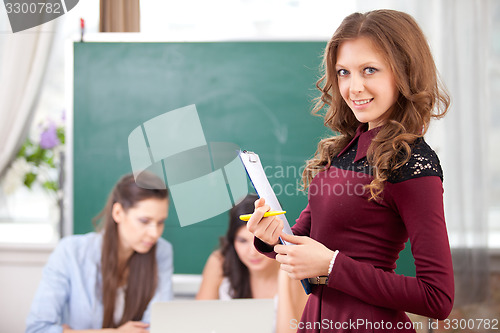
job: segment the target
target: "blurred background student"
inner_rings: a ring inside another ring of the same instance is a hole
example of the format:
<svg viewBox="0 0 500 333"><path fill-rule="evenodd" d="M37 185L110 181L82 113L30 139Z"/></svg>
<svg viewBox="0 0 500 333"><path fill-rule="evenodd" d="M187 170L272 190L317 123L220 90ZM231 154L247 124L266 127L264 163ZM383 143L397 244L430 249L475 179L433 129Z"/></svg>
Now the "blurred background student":
<svg viewBox="0 0 500 333"><path fill-rule="evenodd" d="M233 208L230 212L229 226L226 235L220 239L220 248L212 253L208 259L203 271L202 282L196 299L220 299L224 300L236 298L275 298L277 306L275 333L293 332L290 323L293 319L299 321L308 298L299 281L290 279L285 271L279 271L279 265L257 251L253 244L253 235L246 229L246 222L239 219L239 215L247 214L253 211L255 202L259 196L250 193L244 200Z"/></svg>
<svg viewBox="0 0 500 333"><path fill-rule="evenodd" d="M220 239L220 248L210 255L203 270L201 285L195 299L220 299L249 298L273 298L277 296L279 263L275 262L257 251L253 244L253 235L246 229L246 222L239 219L240 215L252 213L254 209L254 202L259 198L255 195L251 194L230 210L229 219L229 225L226 235Z"/></svg>
<svg viewBox="0 0 500 333"><path fill-rule="evenodd" d="M45 268L28 317L26 332L61 332L94 329L104 332L114 328L118 332L148 332L151 302L172 299L173 250L171 244L161 238L168 212L168 192L157 177L151 174L141 175L142 186L152 189L140 188L135 182L133 175L129 174L122 177L113 189L102 212L95 218L95 222L99 221L98 232L71 236L62 239L50 257Z"/></svg>

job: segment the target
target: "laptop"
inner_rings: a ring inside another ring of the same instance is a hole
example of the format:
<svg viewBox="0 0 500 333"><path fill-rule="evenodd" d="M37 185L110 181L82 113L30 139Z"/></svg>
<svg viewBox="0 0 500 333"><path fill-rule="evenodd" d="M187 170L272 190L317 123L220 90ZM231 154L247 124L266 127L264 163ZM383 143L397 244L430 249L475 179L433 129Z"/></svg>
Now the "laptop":
<svg viewBox="0 0 500 333"><path fill-rule="evenodd" d="M152 304L152 309L150 327L150 333L253 333L257 332L262 333L273 333L275 324L275 307L273 299L234 299L232 300L183 300L167 302L158 302Z"/></svg>

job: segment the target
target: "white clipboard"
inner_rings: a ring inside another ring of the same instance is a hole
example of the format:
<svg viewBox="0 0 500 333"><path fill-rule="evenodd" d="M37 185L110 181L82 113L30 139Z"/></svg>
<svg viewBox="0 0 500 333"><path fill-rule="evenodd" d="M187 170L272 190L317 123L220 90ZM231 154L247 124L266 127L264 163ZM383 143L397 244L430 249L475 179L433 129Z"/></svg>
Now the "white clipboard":
<svg viewBox="0 0 500 333"><path fill-rule="evenodd" d="M256 153L244 150L240 151L239 156L252 183L255 190L260 198L264 198L268 206L269 204L271 211L281 211L283 210L267 178L259 157ZM294 235L284 213L277 216L283 221L284 226L283 230L285 234ZM301 282L307 295L311 292L311 287L307 279L303 279ZM280 237L281 242L286 245L294 245L293 243L287 242Z"/></svg>

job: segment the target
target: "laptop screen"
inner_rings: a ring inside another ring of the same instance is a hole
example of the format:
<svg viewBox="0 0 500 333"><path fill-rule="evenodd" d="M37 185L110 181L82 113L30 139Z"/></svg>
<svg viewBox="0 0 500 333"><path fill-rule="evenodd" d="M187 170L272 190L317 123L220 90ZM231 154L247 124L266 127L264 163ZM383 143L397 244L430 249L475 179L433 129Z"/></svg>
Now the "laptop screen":
<svg viewBox="0 0 500 333"><path fill-rule="evenodd" d="M150 332L155 333L252 333L258 332L271 333L274 331L275 315L275 305L273 299L236 299L232 300L188 300L165 302L160 302L152 304Z"/></svg>

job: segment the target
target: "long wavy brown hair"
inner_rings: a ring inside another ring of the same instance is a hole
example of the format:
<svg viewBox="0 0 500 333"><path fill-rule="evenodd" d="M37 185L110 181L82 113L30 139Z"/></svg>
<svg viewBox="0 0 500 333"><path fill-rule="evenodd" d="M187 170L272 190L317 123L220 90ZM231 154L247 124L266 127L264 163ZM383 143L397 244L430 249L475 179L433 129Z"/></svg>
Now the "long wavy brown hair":
<svg viewBox="0 0 500 333"><path fill-rule="evenodd" d="M232 298L253 298L250 281L250 273L248 268L240 259L236 251L234 243L235 243L236 235L241 227L246 227L246 222L242 221L239 216L253 211L255 207L254 203L258 198L258 196L253 194L248 194L243 200L232 208L229 213L229 222L228 229L225 236L220 238L220 250L224 259L223 264L223 275L229 279Z"/></svg>
<svg viewBox="0 0 500 333"><path fill-rule="evenodd" d="M449 108L450 100L438 76L437 70L427 41L422 31L414 19L408 14L393 10L376 10L365 13L354 13L345 18L328 43L325 50L322 65L322 75L316 84L322 95L317 98L313 111L315 115L326 109L324 115L324 124L340 135L322 139L313 158L307 162L303 175L303 185L306 190L315 175L329 167L333 158L353 139L360 124L340 94L336 69L337 55L340 46L343 42L361 37L367 37L379 50L392 70L399 93L396 103L390 110L388 119L371 143L367 153L367 159L373 171L373 179L367 187L371 194L370 199L378 200L384 188L384 183L392 172L406 163L411 155L411 144L426 133L431 119L443 117Z"/></svg>
<svg viewBox="0 0 500 333"><path fill-rule="evenodd" d="M134 252L127 262L128 273L126 285L125 304L123 315L119 323L115 323L113 317L117 291L123 278L124 271L119 271L118 262L119 238L117 225L112 216L112 208L115 203L120 203L126 212L140 201L151 198L162 199L168 198L168 190L160 187L162 183L155 175L143 173L141 177L141 188L137 185L132 174L125 175L117 182L110 194L103 210L93 219L98 231L103 231L101 263L103 304L104 310L102 328L116 328L129 321L140 321L146 309L155 292L158 282L156 256L156 245L147 253L142 254Z"/></svg>

